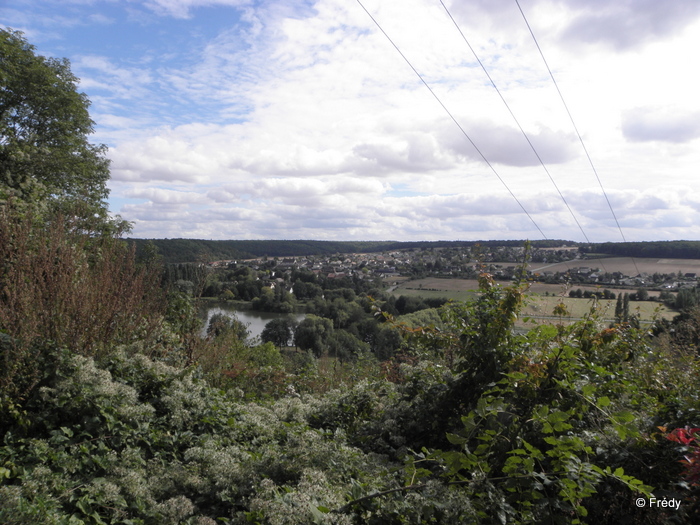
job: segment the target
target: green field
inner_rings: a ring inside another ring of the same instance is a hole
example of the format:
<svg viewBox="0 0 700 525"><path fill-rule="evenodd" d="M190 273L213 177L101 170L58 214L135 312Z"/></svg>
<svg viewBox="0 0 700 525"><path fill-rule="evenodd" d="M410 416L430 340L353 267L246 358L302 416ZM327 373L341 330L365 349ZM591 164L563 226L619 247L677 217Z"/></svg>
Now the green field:
<svg viewBox="0 0 700 525"><path fill-rule="evenodd" d="M579 319L588 313L593 305L592 299L582 299L568 297L568 289L561 285L554 285L539 283L533 283L529 290L527 303L522 312L520 317L530 317L537 321L550 322L558 320L553 314L554 307L562 301L565 305L571 316L564 319L574 320ZM429 298L436 298L441 297L457 301L465 301L473 298L479 285L476 280L454 279L426 278L418 280L408 280L399 284L392 292L396 296L402 295ZM641 321L650 321L657 317L670 319L679 313L655 301L646 301L636 302L632 301L630 305L630 314L640 314ZM603 318L612 321L614 317L615 300L598 300L597 305ZM632 291L610 288L615 294ZM580 286L585 290L597 290L596 286ZM656 295L651 291L650 296Z"/></svg>
<svg viewBox="0 0 700 525"><path fill-rule="evenodd" d="M680 273L700 273L700 259L643 258L619 257L607 257L603 258L589 258L551 264L531 263L528 268L534 272L550 271L555 272L565 272L576 266L584 266L610 272L621 272L626 275L636 275L641 272L650 275L656 273L667 274Z"/></svg>
<svg viewBox="0 0 700 525"><path fill-rule="evenodd" d="M431 277L427 278L414 280L405 280L398 285L392 292L397 297L401 295L429 298L445 298L457 301L464 301L474 296L475 292L478 288L478 284L476 280L457 279L445 279Z"/></svg>
<svg viewBox="0 0 700 525"><path fill-rule="evenodd" d="M529 316L536 320L548 321L557 320L553 315L554 307L562 301L571 315L567 319L575 320L579 319L591 311L594 306L593 300L564 297L545 296L533 294L529 297L526 305L522 312L523 317ZM651 321L657 318L671 319L678 313L655 301L642 301L638 302L632 301L630 305L630 314L639 314L642 321ZM613 321L616 300L598 300L595 305L603 319Z"/></svg>

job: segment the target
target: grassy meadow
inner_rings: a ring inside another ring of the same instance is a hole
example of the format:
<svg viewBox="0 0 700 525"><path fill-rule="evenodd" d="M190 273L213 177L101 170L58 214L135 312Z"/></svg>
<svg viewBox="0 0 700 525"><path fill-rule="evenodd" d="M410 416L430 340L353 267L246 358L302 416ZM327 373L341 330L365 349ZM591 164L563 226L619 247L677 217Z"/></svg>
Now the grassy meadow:
<svg viewBox="0 0 700 525"><path fill-rule="evenodd" d="M567 287L563 285L534 282L530 285L528 301L522 312L522 317L530 317L534 320L551 321L555 318L552 312L556 305L563 301L570 314L570 320L579 319L591 310L594 301L584 298L571 298L567 295L572 288L592 291L601 290L602 287L590 285ZM465 301L474 297L478 288L478 281L468 279L444 279L431 277L417 280L403 280L392 292L396 297L401 295L428 298L442 297L456 301ZM630 313L639 313L642 321L652 321L655 317L670 319L679 313L655 301L632 301L630 305ZM614 319L615 300L598 300L597 305L604 319ZM614 294L635 292L634 290L611 288L610 289ZM658 296L658 292L650 291L650 297ZM505 280L502 285L508 284Z"/></svg>

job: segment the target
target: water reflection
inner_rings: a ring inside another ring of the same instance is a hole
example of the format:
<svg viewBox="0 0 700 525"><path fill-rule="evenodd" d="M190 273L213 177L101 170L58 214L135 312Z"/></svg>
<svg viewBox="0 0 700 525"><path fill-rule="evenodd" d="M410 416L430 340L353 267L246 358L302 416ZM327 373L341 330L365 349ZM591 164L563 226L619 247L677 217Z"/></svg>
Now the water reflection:
<svg viewBox="0 0 700 525"><path fill-rule="evenodd" d="M224 303L211 303L204 306L200 309L200 316L205 322L201 332L202 337L206 335L206 329L212 316L216 314L221 313L236 318L247 326L250 333L249 339L259 337L266 324L271 320L291 316L298 322L302 321L306 316L306 314L285 314L279 313L261 312L250 310L237 309L235 305Z"/></svg>

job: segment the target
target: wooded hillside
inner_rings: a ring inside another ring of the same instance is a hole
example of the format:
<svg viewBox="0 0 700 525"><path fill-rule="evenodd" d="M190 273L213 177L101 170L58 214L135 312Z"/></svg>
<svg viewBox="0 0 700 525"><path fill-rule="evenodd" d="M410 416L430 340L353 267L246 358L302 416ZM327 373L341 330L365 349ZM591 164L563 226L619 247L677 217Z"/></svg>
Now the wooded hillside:
<svg viewBox="0 0 700 525"><path fill-rule="evenodd" d="M525 244L525 240L448 241L325 241L303 240L212 240L190 239L133 239L128 240L136 245L137 253L141 253L146 245L152 243L166 263L190 262L254 258L261 257L281 257L340 254L345 253L370 253L396 250L438 248L469 247L480 245L485 247L500 246L521 247ZM542 248L566 245L575 246L574 242L558 240L532 241L532 246Z"/></svg>
<svg viewBox="0 0 700 525"><path fill-rule="evenodd" d="M613 242L603 243L599 243L581 246L582 253L597 253L631 257L648 258L654 257L676 259L700 259L700 241L677 240L679 241L658 241L617 243Z"/></svg>

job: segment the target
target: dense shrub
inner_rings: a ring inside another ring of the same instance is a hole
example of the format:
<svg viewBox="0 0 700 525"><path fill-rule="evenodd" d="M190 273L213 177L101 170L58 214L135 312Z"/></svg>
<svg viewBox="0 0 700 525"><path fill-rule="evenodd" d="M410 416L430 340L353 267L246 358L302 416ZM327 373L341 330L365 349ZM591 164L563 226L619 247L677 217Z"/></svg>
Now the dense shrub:
<svg viewBox="0 0 700 525"><path fill-rule="evenodd" d="M700 414L698 343L700 314L689 309L673 328L654 337L634 323L604 324L594 309L578 323L536 326L519 334L513 329L527 290L520 284L501 288L487 275L481 275L481 294L471 303L451 303L396 319L386 312L381 325L365 318L385 303L358 300L352 288L338 287L332 301L318 302L331 317L308 316L294 333L301 352L282 352L274 343L251 344L241 324L216 318L203 338L194 297L181 291L160 292L160 270L154 261L139 262L121 240L89 231L67 218L6 207L0 209L0 417L0 522L73 524L246 523L274 524L573 523L593 522L670 523L696 518ZM634 505L635 497L649 497L652 492L683 500L678 512L641 510ZM379 366L377 355L392 358Z"/></svg>
<svg viewBox="0 0 700 525"><path fill-rule="evenodd" d="M4 446L0 448L0 473L4 479L0 487L0 519L4 523L79 523L78 519L85 523L250 523L355 523L365 514L369 523L392 523L395 516L416 512L414 505L429 507L432 493L391 500L386 510L329 512L343 507L349 498L400 486L400 480L381 457L364 453L348 444L345 432L310 428L306 421L320 403L314 398L285 397L267 407L238 401L235 394L210 388L191 370L179 370L141 356L117 353L101 368L90 358L59 352L57 369L26 405L32 424L26 428L15 427L5 434ZM462 513L457 506L440 512Z"/></svg>
<svg viewBox="0 0 700 525"><path fill-rule="evenodd" d="M0 414L26 397L38 381L46 356L41 354L47 340L82 355L101 356L111 345L151 339L162 319L163 297L157 284L160 278L160 270L155 264L135 262L134 251L121 241L109 235L96 235L83 229L83 220L76 222L70 217L41 214L36 207L17 208L10 204L0 207L0 329L6 335L1 343L0 368Z"/></svg>

